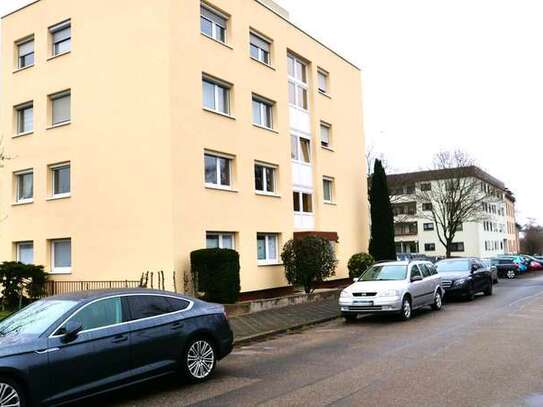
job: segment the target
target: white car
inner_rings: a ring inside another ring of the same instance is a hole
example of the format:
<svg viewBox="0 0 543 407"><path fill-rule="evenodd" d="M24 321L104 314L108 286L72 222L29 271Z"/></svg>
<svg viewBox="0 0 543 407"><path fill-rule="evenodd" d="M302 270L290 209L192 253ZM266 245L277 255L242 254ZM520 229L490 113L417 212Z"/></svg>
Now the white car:
<svg viewBox="0 0 543 407"><path fill-rule="evenodd" d="M397 313L403 321L411 318L413 309L430 306L435 310L440 310L442 306L443 290L441 284L441 278L432 263L425 261L413 261L409 262L395 261L393 262L384 262L375 264L367 270L351 285L343 290L340 295L339 304L342 316L348 321L356 320L358 314Z"/></svg>

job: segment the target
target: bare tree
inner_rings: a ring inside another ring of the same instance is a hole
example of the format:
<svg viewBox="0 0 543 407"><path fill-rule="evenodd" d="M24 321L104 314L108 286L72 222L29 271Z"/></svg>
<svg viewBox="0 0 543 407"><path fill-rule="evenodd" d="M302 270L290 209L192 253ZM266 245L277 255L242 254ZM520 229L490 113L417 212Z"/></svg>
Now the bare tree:
<svg viewBox="0 0 543 407"><path fill-rule="evenodd" d="M494 199L494 191L477 177L477 168L474 161L462 150L440 152L435 155L433 169L438 171L433 176L426 186L417 188L415 194L415 199L418 205L429 204L426 211L420 212L419 217L433 222L439 241L445 248L447 257L451 256L452 246L457 232L464 223L479 222L488 218L483 208L485 204Z"/></svg>
<svg viewBox="0 0 543 407"><path fill-rule="evenodd" d="M543 253L543 227L536 222L535 219L529 218L527 224L522 228L523 236L520 242L522 252L528 254L539 254Z"/></svg>
<svg viewBox="0 0 543 407"><path fill-rule="evenodd" d="M383 167L386 171L388 168L388 164L384 157L383 153L377 153L373 144L371 144L366 147L366 154L365 154L367 170L367 176L369 177L373 174L375 162L375 160L380 160Z"/></svg>

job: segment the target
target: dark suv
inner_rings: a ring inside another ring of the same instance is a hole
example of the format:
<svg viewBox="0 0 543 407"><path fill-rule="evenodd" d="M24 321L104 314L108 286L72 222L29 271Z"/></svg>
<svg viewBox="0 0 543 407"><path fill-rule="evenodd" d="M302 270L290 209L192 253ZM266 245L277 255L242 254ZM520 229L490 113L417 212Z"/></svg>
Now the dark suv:
<svg viewBox="0 0 543 407"><path fill-rule="evenodd" d="M477 293L482 292L486 295L492 295L493 291L493 286L491 270L487 267L478 258L457 258L439 261L436 265L438 271L442 278L442 286L445 291L446 296L454 296L466 298L467 300L471 301Z"/></svg>

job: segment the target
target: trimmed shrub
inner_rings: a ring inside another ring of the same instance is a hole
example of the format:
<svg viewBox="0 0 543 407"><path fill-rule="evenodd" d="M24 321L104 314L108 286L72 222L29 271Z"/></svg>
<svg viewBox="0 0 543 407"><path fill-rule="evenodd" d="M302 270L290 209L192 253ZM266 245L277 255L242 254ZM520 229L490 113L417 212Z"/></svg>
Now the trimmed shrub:
<svg viewBox="0 0 543 407"><path fill-rule="evenodd" d="M313 290L314 285L335 274L335 270L337 262L333 248L329 241L320 237L312 236L307 236L300 239L293 239L287 242L284 246L281 256L285 269L285 274L289 283L296 286L302 286L307 294Z"/></svg>
<svg viewBox="0 0 543 407"><path fill-rule="evenodd" d="M350 259L348 263L349 277L352 279L360 277L364 271L366 271L370 266L374 264L374 258L370 254L364 253L358 253L353 255Z"/></svg>
<svg viewBox="0 0 543 407"><path fill-rule="evenodd" d="M205 293L204 298L208 301L226 304L231 304L238 301L240 292L240 275L239 254L235 250L225 249L202 249L191 252L191 270L197 283L197 291Z"/></svg>
<svg viewBox="0 0 543 407"><path fill-rule="evenodd" d="M2 287L2 308L12 310L39 298L45 293L45 283L47 280L47 275L44 271L43 266L32 265L28 265L18 262L4 262L0 264L0 284Z"/></svg>

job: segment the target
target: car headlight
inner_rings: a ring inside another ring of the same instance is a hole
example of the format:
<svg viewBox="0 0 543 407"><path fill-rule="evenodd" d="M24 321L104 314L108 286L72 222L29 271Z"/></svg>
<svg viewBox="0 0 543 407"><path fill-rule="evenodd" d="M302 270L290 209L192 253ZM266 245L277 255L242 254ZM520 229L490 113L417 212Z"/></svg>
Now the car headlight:
<svg viewBox="0 0 543 407"><path fill-rule="evenodd" d="M468 280L469 279L458 279L460 280L456 280L454 283L455 286L461 286L465 284Z"/></svg>
<svg viewBox="0 0 543 407"><path fill-rule="evenodd" d="M381 292L379 294L380 297L395 297L399 296L399 294L398 290L393 289L389 289Z"/></svg>
<svg viewBox="0 0 543 407"><path fill-rule="evenodd" d="M349 297L351 297L351 293L345 290L342 290L340 294L340 297L344 298Z"/></svg>

